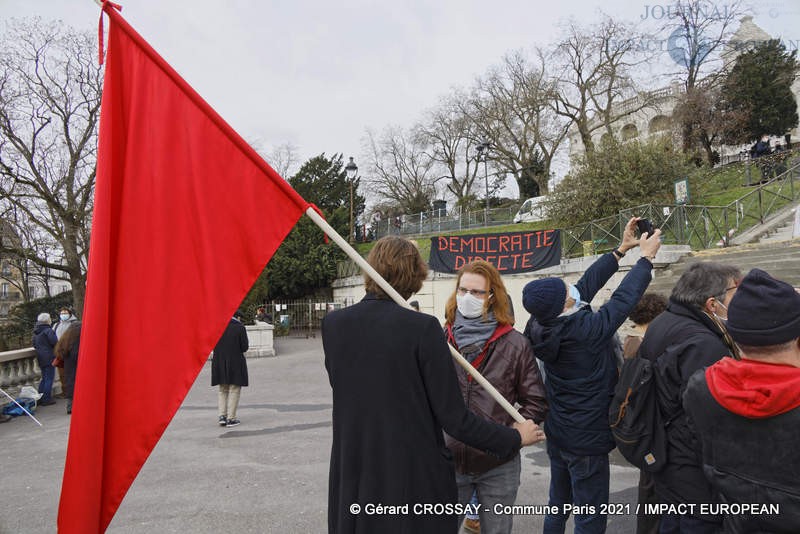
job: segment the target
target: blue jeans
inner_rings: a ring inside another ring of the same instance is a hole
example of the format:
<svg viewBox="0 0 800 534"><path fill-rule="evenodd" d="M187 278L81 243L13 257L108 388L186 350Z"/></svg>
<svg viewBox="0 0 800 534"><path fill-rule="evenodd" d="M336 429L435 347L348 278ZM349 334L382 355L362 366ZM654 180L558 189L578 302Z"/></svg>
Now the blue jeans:
<svg viewBox="0 0 800 534"><path fill-rule="evenodd" d="M52 397L52 388L55 372L55 368L51 365L40 366L42 377L39 385L38 392L44 394L40 400L41 401L50 401Z"/></svg>
<svg viewBox="0 0 800 534"><path fill-rule="evenodd" d="M456 473L456 481L458 486L459 502L463 504L470 503L473 492L477 492L478 497L481 534L511 534L513 522L513 514L494 514L496 504L513 505L516 499L518 489L520 482L521 460L518 453L515 458L480 475L469 475Z"/></svg>
<svg viewBox="0 0 800 534"><path fill-rule="evenodd" d="M595 513L575 513L574 522L576 534L596 533L605 533L607 519L605 515L600 514L600 505L608 503L610 473L608 455L578 456L562 450L548 440L547 451L550 461L551 477L549 503L551 507L558 507L559 513L545 515L543 533L548 534L554 533L563 534L570 511L563 508L565 504L583 507L593 507L593 510L584 509L579 511Z"/></svg>
<svg viewBox="0 0 800 534"><path fill-rule="evenodd" d="M708 522L690 515L664 514L661 519L659 534L714 534L721 531L722 525L718 523Z"/></svg>

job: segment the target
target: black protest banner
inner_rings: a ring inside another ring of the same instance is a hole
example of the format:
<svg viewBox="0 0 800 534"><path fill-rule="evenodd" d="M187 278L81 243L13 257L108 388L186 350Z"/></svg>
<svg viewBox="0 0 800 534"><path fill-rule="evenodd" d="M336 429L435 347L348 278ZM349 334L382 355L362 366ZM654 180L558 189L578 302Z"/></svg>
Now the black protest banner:
<svg viewBox="0 0 800 534"><path fill-rule="evenodd" d="M455 273L466 264L475 260L484 260L492 264L503 274L509 274L533 271L559 264L561 255L561 238L559 230L538 230L534 231L453 236L439 236L431 238L431 249L429 263L430 268L436 272Z"/></svg>

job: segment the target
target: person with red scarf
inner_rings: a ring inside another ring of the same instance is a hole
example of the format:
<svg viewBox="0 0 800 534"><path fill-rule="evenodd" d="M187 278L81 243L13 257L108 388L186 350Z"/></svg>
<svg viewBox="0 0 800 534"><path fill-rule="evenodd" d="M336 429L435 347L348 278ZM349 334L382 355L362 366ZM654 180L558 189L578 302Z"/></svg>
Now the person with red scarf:
<svg viewBox="0 0 800 534"><path fill-rule="evenodd" d="M741 282L729 305L727 331L740 348L741 360L725 358L692 375L683 397L683 407L701 443L703 471L723 504L717 509L724 515L723 528L725 533L766 532L800 533L800 453L798 447L800 427L800 295L788 284L775 279L761 269L753 269ZM756 509L743 511L742 504ZM780 513L773 513L776 504Z"/></svg>
<svg viewBox="0 0 800 534"><path fill-rule="evenodd" d="M459 271L454 290L447 302L445 310L446 322L445 329L448 340L511 404L518 403L520 415L539 424L544 420L548 407L543 382L529 342L522 334L513 328L514 320L509 298L499 272L492 264L482 260L477 260L466 265ZM520 481L521 462L519 454L506 458L500 458L468 446L447 435L446 442L454 457L460 503L468 504L474 491L478 493L481 534L511 533L513 516L493 513L496 505L514 505ZM463 397L469 410L486 419L508 426L513 423L513 418L462 368L455 363L456 372Z"/></svg>

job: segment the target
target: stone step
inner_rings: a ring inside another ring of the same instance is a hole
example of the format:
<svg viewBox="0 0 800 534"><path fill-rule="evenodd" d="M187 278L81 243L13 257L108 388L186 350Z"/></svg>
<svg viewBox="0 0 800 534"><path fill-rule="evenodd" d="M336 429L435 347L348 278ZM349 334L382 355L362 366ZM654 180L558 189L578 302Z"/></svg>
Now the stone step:
<svg viewBox="0 0 800 534"><path fill-rule="evenodd" d="M772 243L776 242L789 241L793 239L794 219L794 214L791 217L787 219L785 223L773 229L768 231L759 239L759 243ZM795 208L794 211L800 208Z"/></svg>
<svg viewBox="0 0 800 534"><path fill-rule="evenodd" d="M800 273L800 252L793 255L751 256L744 255L736 256L692 257L657 272L662 277L679 277L691 263L699 261L713 261L736 266L743 270L748 270L754 267L761 268L768 271L771 269L779 269L796 270Z"/></svg>
<svg viewBox="0 0 800 534"><path fill-rule="evenodd" d="M759 268L768 272L774 277L796 286L800 286L800 240L760 243L737 246L723 249L700 251L687 256L664 269L656 271L654 280L647 289L668 296L678 279L690 264L699 261L713 261L738 266L744 274L753 268Z"/></svg>

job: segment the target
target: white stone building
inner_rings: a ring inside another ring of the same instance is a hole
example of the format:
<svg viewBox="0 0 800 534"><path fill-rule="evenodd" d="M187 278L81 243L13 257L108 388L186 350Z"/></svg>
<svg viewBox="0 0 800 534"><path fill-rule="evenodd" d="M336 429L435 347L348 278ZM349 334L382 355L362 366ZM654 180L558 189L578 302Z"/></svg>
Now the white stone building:
<svg viewBox="0 0 800 534"><path fill-rule="evenodd" d="M684 93L684 86L679 82L675 81L668 86L651 92L650 96L653 100L653 105L640 110L617 121L612 127L615 137L621 141L636 140L644 141L656 135L672 135L677 143L681 140L673 131L672 114L679 99L680 95ZM740 25L722 51L723 69L732 68L736 58L741 51L752 47L756 44L773 38L754 23L751 15L741 18ZM569 156L571 163L584 154L584 147L577 129L573 126L568 134L569 144ZM723 163L729 158L738 155L745 147L739 145L719 147ZM638 96L624 101L619 105L622 109L640 107L643 96ZM605 132L605 128L599 128L593 132L592 141L598 146ZM795 80L792 89L796 100L800 101L800 77ZM800 129L796 128L790 132L793 142L800 141ZM792 49L791 45L786 47Z"/></svg>

